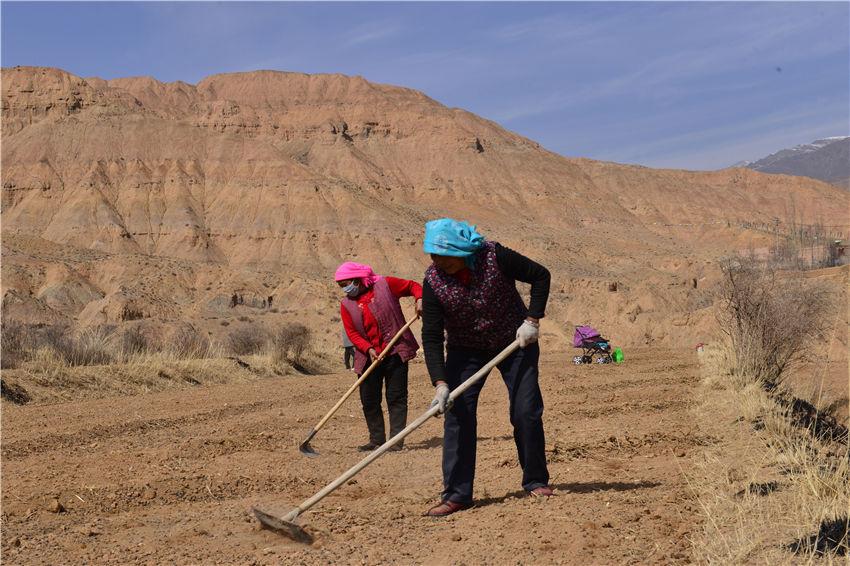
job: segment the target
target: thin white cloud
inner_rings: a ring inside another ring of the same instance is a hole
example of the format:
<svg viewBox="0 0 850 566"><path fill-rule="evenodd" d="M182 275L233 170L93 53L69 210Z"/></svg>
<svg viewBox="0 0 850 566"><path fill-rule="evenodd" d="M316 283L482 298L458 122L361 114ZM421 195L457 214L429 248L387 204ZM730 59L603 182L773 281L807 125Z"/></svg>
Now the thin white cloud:
<svg viewBox="0 0 850 566"><path fill-rule="evenodd" d="M631 11L624 6L619 12L610 14L605 17L578 13L550 15L532 18L522 21L515 22L489 30L484 34L499 41L506 42L525 41L529 40L564 43L575 42L597 42L602 41L617 29L627 24L631 18Z"/></svg>
<svg viewBox="0 0 850 566"><path fill-rule="evenodd" d="M816 124L802 124L790 128L786 127L755 133L743 138L724 143L684 151L674 152L652 158L639 161L640 164L651 167L668 168L678 168L702 170L713 170L726 168L742 160L754 160L764 157L781 149L827 137L837 135L847 135L846 128L842 134L841 123L828 119Z"/></svg>
<svg viewBox="0 0 850 566"><path fill-rule="evenodd" d="M527 96L519 105L515 100L510 107L493 112L494 119L506 123L557 112L566 108L605 98L628 96L658 97L673 94L683 96L700 92L703 84L686 84L720 75L762 66L769 67L785 65L846 51L850 48L850 39L822 34L825 16L816 13L791 19L784 11L771 10L763 12L757 7L754 13L731 20L729 11L712 6L706 13L701 4L699 14L702 23L676 51L658 44L657 55L647 48L624 49L624 45L645 43L655 31L636 27L607 32L625 34L621 42L608 42L604 47L605 53L595 52L595 56L603 60L610 60L612 69L629 67L629 60L633 60L632 71L608 79L596 80L577 77L578 88ZM695 12L678 10L658 18L657 25L673 29L688 22L687 29L694 29ZM533 19L502 31L505 35L542 33L551 23ZM802 37L813 38L806 41L788 41Z"/></svg>
<svg viewBox="0 0 850 566"><path fill-rule="evenodd" d="M748 120L737 120L717 126L672 136L660 137L657 141L617 147L612 151L621 161L659 167L681 167L688 163L700 163L700 168L711 169L726 167L742 159L758 158L789 145L808 142L822 136L847 134L848 109L846 101L837 100L827 104L807 105L753 117ZM664 116L658 116L659 123L667 121Z"/></svg>
<svg viewBox="0 0 850 566"><path fill-rule="evenodd" d="M400 35L402 31L402 26L395 22L390 22L384 21L365 24L351 31L345 42L347 46L352 47L387 39Z"/></svg>

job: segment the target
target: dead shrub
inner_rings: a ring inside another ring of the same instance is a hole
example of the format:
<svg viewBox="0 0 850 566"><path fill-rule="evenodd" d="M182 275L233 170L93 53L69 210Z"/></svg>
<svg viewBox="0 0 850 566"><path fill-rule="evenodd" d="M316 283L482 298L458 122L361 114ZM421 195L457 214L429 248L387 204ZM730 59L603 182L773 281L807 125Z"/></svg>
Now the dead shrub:
<svg viewBox="0 0 850 566"><path fill-rule="evenodd" d="M744 377L762 382L767 389L773 389L781 384L789 369L803 358L808 348L822 338L826 327L826 315L830 305L830 297L828 288L789 274L780 276L774 269L749 260L737 259L724 261L720 267L723 276L719 291L721 307L718 317L721 329L730 339L735 362L735 373Z"/></svg>
<svg viewBox="0 0 850 566"><path fill-rule="evenodd" d="M304 361L304 356L309 347L311 336L310 330L302 324L298 323L294 323L280 327L272 338L272 356L275 363L279 365L284 362L294 366L302 366Z"/></svg>
<svg viewBox="0 0 850 566"><path fill-rule="evenodd" d="M37 375L36 383L42 386L51 386L57 383L64 383L63 376L67 375L68 364L63 356L53 348L48 346L41 346L31 352L27 363L26 368Z"/></svg>
<svg viewBox="0 0 850 566"><path fill-rule="evenodd" d="M49 325L42 327L38 327L34 329L33 350L46 348L52 350L60 357L66 360L73 357L73 352L74 348L72 332L67 325Z"/></svg>
<svg viewBox="0 0 850 566"><path fill-rule="evenodd" d="M208 337L202 334L190 325L179 327L173 331L170 339L169 348L173 355L179 359L193 359L209 357L211 352L211 343Z"/></svg>
<svg viewBox="0 0 850 566"><path fill-rule="evenodd" d="M73 354L70 359L66 358L70 365L103 365L115 362L115 331L113 326L99 326L85 329L76 336Z"/></svg>
<svg viewBox="0 0 850 566"><path fill-rule="evenodd" d="M227 341L228 348L234 355L249 355L258 353L264 348L268 341L268 334L264 328L256 326L245 326L240 328L235 329L228 334Z"/></svg>
<svg viewBox="0 0 850 566"><path fill-rule="evenodd" d="M147 354L154 350L150 340L138 325L127 329L121 334L121 352L125 360L135 357Z"/></svg>
<svg viewBox="0 0 850 566"><path fill-rule="evenodd" d="M16 322L4 322L0 328L0 368L5 369L12 369L20 367L21 364L29 359L29 355L32 348L32 336L29 327L23 324Z"/></svg>
<svg viewBox="0 0 850 566"><path fill-rule="evenodd" d="M114 348L114 327L108 326L100 326L85 329L75 334L67 325L51 325L42 327L35 327L30 330L32 334L31 347L29 358L34 360L36 352L47 349L53 352L57 358L69 366L103 365L115 361Z"/></svg>

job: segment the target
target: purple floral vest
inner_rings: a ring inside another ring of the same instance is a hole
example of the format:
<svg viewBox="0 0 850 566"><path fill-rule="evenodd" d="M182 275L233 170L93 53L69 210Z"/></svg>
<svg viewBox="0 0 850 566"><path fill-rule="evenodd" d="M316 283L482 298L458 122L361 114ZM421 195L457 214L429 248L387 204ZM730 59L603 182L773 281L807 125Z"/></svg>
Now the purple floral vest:
<svg viewBox="0 0 850 566"><path fill-rule="evenodd" d="M396 334L406 323L397 297L392 293L386 280L382 277L373 286L374 297L369 305L369 310L375 318L384 343L389 343ZM408 329L394 345L389 355L398 354L404 363L414 358L419 346L412 332ZM342 300L342 304L351 316L355 328L362 336L368 340L364 324L361 308L357 301L346 297ZM354 367L358 375L362 375L368 361L368 355L355 348Z"/></svg>
<svg viewBox="0 0 850 566"><path fill-rule="evenodd" d="M486 242L484 248L477 253L471 279L468 286L463 285L458 279L432 266L426 270L425 278L443 307L448 346L494 351L503 348L515 339L516 332L527 314L527 309L516 288L515 281L504 275L497 264L495 242Z"/></svg>

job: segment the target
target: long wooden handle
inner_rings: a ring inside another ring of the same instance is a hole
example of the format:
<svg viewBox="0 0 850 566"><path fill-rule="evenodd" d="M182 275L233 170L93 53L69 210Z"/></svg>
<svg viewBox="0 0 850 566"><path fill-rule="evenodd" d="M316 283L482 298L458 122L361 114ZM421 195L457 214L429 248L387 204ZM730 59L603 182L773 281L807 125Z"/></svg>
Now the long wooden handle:
<svg viewBox="0 0 850 566"><path fill-rule="evenodd" d="M303 502L281 519L291 522L301 513L307 510L348 480L424 423L439 412L439 406L434 406L389 440L313 496ZM513 353L519 346L519 342L515 340L488 363L451 392L449 398L452 402L466 390L490 372L498 364Z"/></svg>
<svg viewBox="0 0 850 566"><path fill-rule="evenodd" d="M419 317L417 313L413 318L404 325L396 334L387 345L380 355L375 359L369 367L354 383L349 389L320 421L313 430L313 434L319 431L324 425L342 405L347 399L383 360L389 353L392 348L401 337Z"/></svg>

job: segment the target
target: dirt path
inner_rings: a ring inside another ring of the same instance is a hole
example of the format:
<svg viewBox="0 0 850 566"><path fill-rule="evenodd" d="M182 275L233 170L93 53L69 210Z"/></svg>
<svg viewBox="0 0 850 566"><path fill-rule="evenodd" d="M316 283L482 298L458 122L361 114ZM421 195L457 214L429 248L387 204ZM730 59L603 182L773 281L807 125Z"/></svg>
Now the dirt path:
<svg viewBox="0 0 850 566"><path fill-rule="evenodd" d="M200 388L187 391L42 406L2 406L3 559L9 563L215 563L228 564L427 563L504 564L689 562L688 534L696 526L697 514L682 473L694 453L712 439L701 437L689 412L698 367L692 354L665 350L633 351L624 366L572 366L567 353L544 353L542 382L546 407L544 416L550 472L559 496L546 501L535 501L523 494L506 407L507 397L497 373L493 374L481 398L476 508L439 521L419 516L439 496L441 422L430 422L410 437L405 451L388 454L301 518L318 539L313 546L302 546L257 528L247 511L255 502L280 511L305 499L361 458L353 448L366 439L358 400L352 399L312 443L323 457L309 460L297 453L297 443L350 383L351 375L281 378L254 383ZM411 419L423 412L432 395L422 364L414 364L411 375ZM58 498L66 512L48 511L52 498Z"/></svg>

